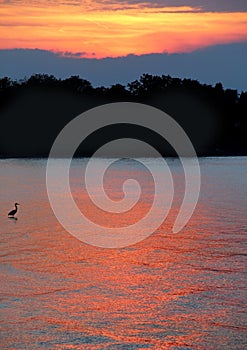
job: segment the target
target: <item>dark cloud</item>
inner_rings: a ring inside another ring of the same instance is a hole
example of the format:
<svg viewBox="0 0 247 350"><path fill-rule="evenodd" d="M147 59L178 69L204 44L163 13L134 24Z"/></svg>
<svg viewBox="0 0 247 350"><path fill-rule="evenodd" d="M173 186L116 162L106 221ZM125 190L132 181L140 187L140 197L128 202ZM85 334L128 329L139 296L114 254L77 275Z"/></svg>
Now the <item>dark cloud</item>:
<svg viewBox="0 0 247 350"><path fill-rule="evenodd" d="M58 52L59 55L64 57L75 58L80 58L86 56L87 53L85 52L75 52L75 53L68 51L64 51L66 52Z"/></svg>
<svg viewBox="0 0 247 350"><path fill-rule="evenodd" d="M47 51L37 49L33 50L16 49L12 50L0 50L0 57L1 77L6 76L16 79L20 79L31 74L40 73L52 74L58 77L64 78L73 75L79 75L93 83L94 86L104 85L107 86L117 83L125 84L139 78L141 74L145 73L156 74L169 74L175 77L196 79L203 83L214 84L219 81L223 83L224 87L233 88L240 90L247 90L247 72L246 67L247 47L247 43L235 43L237 44L219 45L196 51L191 53L175 54L152 54L139 56L131 55L126 57L98 59L74 58L66 57Z"/></svg>
<svg viewBox="0 0 247 350"><path fill-rule="evenodd" d="M145 3L151 7L173 7L186 6L190 6L194 8L199 8L203 11L211 11L228 12L247 11L247 0L142 0L129 0L125 1L117 0L110 0L108 1L98 1L101 2L111 4L132 4Z"/></svg>
<svg viewBox="0 0 247 350"><path fill-rule="evenodd" d="M94 3L109 7L114 5L114 9L116 9L115 5L119 5L119 9L125 8L129 8L130 5L147 4L145 5L151 8L156 7L169 7L190 6L194 8L199 8L203 11L235 12L240 11L247 11L247 0L93 0L92 3L92 8ZM42 4L57 5L62 4L74 6L84 5L84 0L52 0L48 2L47 0L30 0L28 4ZM25 0L4 0L3 3L21 4L25 4ZM90 6L90 3L86 4Z"/></svg>

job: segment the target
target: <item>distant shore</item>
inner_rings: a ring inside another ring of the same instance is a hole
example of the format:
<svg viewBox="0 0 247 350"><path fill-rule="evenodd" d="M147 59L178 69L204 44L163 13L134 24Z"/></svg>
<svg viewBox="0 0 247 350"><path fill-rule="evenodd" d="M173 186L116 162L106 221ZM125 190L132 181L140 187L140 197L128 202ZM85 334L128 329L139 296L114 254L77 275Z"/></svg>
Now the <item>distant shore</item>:
<svg viewBox="0 0 247 350"><path fill-rule="evenodd" d="M247 155L247 144L246 140L247 130L247 91L239 94L237 90L228 89L224 90L222 84L218 83L214 86L202 84L195 80L174 78L167 76L154 76L147 74L142 75L139 80L131 82L125 86L116 84L108 88L102 86L94 88L90 82L75 76L62 80L50 75L42 74L37 74L20 81L13 81L7 77L0 78L0 158L47 158L53 143L60 131L73 119L84 112L96 107L111 103L122 102L136 102L154 107L168 114L181 126L191 141L199 157L211 156L222 157ZM164 157L177 157L176 151L158 134L150 130L137 125L119 124L116 115L116 124L98 129L83 141L78 148L75 157L90 157L98 148L112 140L127 138L138 139L150 144L154 148ZM66 147L62 152L57 154L59 158L66 155Z"/></svg>
<svg viewBox="0 0 247 350"><path fill-rule="evenodd" d="M223 153L214 154L202 155L197 155L198 158L235 158L239 157L239 158L243 157L247 157L247 151L245 152L236 154L234 153L223 154ZM17 156L12 155L8 156L0 156L0 160L21 159L41 159L48 160L49 156L32 155L24 156ZM123 159L140 158L154 158L156 157L145 156L145 155L129 157L123 157L121 156L119 157L108 155L101 157L95 157L105 159L110 158ZM92 157L92 155L77 155L72 159L81 159L88 158L88 159ZM163 154L162 158L169 159L176 159L180 157L178 156L173 156L169 155L165 156ZM70 157L62 156L57 156L56 158L52 157L55 159L67 159ZM186 158L190 158L189 156Z"/></svg>

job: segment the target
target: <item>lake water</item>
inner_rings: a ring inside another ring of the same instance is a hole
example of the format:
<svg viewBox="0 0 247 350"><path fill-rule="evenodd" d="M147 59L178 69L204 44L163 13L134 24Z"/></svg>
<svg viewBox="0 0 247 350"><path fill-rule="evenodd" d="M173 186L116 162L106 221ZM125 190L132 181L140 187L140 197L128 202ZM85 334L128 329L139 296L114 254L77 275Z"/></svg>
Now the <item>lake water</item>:
<svg viewBox="0 0 247 350"><path fill-rule="evenodd" d="M201 158L202 187L199 201L194 214L183 230L176 234L171 233L171 228L183 195L183 172L178 160L167 160L175 182L175 199L169 215L163 223L152 235L138 243L121 249L110 249L97 247L83 243L68 233L57 220L49 204L45 184L46 160L0 160L0 238L1 254L0 277L1 299L0 303L1 349L170 349L174 350L193 349L204 350L231 349L247 349L247 320L246 316L247 288L246 278L247 184L247 157L233 158ZM125 215L109 214L103 216L101 211L97 211L86 197L85 187L81 186L81 179L86 163L85 158L73 161L71 173L72 190L79 207L96 221L107 226L127 225L127 221L135 222L147 211L152 201L152 180L138 163L123 160L116 163L106 181L106 187L111 193L112 199L118 200L122 195L120 183L124 178L132 176L141 181L144 193L134 211ZM16 221L7 217L8 211L13 208L14 201L21 204ZM149 159L158 168L160 159ZM58 192L63 195L59 185L59 174L58 170ZM99 160L99 167L104 160Z"/></svg>

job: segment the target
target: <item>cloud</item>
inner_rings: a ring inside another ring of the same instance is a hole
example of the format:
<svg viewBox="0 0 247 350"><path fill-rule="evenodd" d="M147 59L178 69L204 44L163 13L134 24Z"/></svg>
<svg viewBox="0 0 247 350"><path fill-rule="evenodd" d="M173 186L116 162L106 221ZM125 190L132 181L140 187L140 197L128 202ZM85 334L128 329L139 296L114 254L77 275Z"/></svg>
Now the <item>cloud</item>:
<svg viewBox="0 0 247 350"><path fill-rule="evenodd" d="M56 54L58 54L63 57L72 58L81 58L86 56L88 54L85 52L73 52L67 51L61 52L63 51L57 51ZM95 53L91 53L92 57L94 54Z"/></svg>
<svg viewBox="0 0 247 350"><path fill-rule="evenodd" d="M127 9L135 7L137 8L144 7L154 8L161 7L159 8L169 7L173 8L184 7L189 7L192 9L199 9L206 12L208 11L219 12L247 12L247 0L124 0L70 0L30 0L27 5L46 6L58 5L75 6L83 6L84 8L93 9L97 8L98 9ZM17 6L23 5L27 6L26 0L0 0L0 3L6 4L19 5Z"/></svg>
<svg viewBox="0 0 247 350"><path fill-rule="evenodd" d="M22 6L0 6L0 17L5 18L4 25L0 25L1 35L1 41L0 48L4 49L19 48L27 48L32 49L36 47L46 50L77 52L86 52L88 58L93 57L90 52L95 52L97 58L123 56L133 53L140 55L152 53L175 52L188 52L201 47L232 42L247 41L246 27L247 13L238 13L232 14L215 12L209 13L195 12L189 7L165 7L159 8L155 7L125 10L105 11L101 8L106 2L101 3L100 8L94 11L88 10L93 3L86 1L80 9L72 6L58 6L51 3L47 7L26 5ZM135 2L135 6L139 6L141 2ZM122 6L129 5L125 1Z"/></svg>
<svg viewBox="0 0 247 350"><path fill-rule="evenodd" d="M12 50L0 50L0 56L1 76L8 76L15 79L20 79L31 74L40 73L52 74L58 77L64 78L73 75L79 75L83 78L89 80L95 86L103 85L108 86L117 83L125 84L139 78L141 74L145 73L170 75L175 77L196 79L203 83L214 84L219 81L223 83L224 87L233 88L240 90L247 90L247 73L246 69L247 43L238 43L233 44L214 46L190 53L176 54L151 54L138 56L134 55L129 55L125 57L98 59L74 58L62 56L57 53L37 49L33 50L16 49Z"/></svg>
<svg viewBox="0 0 247 350"><path fill-rule="evenodd" d="M144 2L150 7L173 7L188 6L192 8L199 8L203 11L224 12L238 12L247 11L247 0L153 0L148 0ZM143 3L143 1L133 0L127 0L128 4L132 4ZM122 3L122 1L113 0L112 3ZM106 1L109 3L111 1Z"/></svg>

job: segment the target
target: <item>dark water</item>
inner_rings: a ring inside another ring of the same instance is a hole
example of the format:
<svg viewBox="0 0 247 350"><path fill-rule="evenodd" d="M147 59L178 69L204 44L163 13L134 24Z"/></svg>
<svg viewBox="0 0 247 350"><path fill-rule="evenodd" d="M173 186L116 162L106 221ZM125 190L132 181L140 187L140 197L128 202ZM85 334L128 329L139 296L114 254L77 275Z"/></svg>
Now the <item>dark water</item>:
<svg viewBox="0 0 247 350"><path fill-rule="evenodd" d="M193 216L187 225L180 233L172 234L171 229L177 208L183 192L182 180L183 174L177 160L168 160L175 180L175 201L170 213L159 229L146 239L134 245L120 249L105 249L85 244L73 237L62 228L53 213L48 202L45 184L46 161L42 160L0 160L0 235L1 257L0 279L1 293L0 313L1 333L1 349L199 349L247 349L247 320L246 316L247 288L246 278L247 186L247 158L206 158L200 160L202 175L202 189L199 202ZM134 164L131 171L127 160L117 163L108 185L132 173L142 178L145 194L135 213L128 217L111 216L102 218L115 225L127 219L138 220L149 204L151 182L142 175L143 169ZM80 189L80 176L85 163L83 159L74 162L72 170L72 189L78 203L87 203L88 215L93 214L99 221L101 216L86 202L85 189ZM21 204L17 220L8 219L6 215L16 201ZM154 159L150 161L158 165L160 160ZM119 196L115 189L112 196Z"/></svg>

